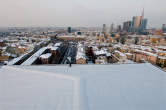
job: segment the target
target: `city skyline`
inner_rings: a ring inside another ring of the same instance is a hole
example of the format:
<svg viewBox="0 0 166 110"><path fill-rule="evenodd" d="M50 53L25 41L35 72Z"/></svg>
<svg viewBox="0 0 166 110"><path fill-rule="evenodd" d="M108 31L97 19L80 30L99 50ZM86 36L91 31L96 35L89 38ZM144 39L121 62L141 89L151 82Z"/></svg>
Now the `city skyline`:
<svg viewBox="0 0 166 110"><path fill-rule="evenodd" d="M48 1L40 0L34 0L36 1L28 0L7 0L3 1L1 0L0 3L0 11L2 15L1 18L0 23L0 27L16 27L43 26L60 26L65 27L69 26L76 27L82 26L93 27L99 27L103 24L106 24L108 26L112 24L113 23L116 25L122 25L124 21L126 21L130 20L134 16L139 16L143 8L145 8L145 16L148 20L148 28L161 28L163 23L164 25L165 23L166 15L163 14L166 10L165 5L164 7L165 1L163 0L157 0L159 1L153 0L132 0L134 1L128 0L124 1L116 0L106 0L100 1L92 0L86 1L88 0L73 0L67 1L63 0L59 1L55 0L46 0ZM156 8L159 6L161 8Z"/></svg>

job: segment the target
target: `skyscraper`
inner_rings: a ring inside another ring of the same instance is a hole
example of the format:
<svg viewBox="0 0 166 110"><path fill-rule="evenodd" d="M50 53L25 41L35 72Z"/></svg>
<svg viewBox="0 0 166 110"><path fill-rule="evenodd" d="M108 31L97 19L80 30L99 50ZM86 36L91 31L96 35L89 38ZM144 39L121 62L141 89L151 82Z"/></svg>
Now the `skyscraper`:
<svg viewBox="0 0 166 110"><path fill-rule="evenodd" d="M68 27L68 33L72 33L72 31L71 27Z"/></svg>
<svg viewBox="0 0 166 110"><path fill-rule="evenodd" d="M146 19L142 19L140 29L140 30L138 31L143 32L147 27L148 20Z"/></svg>
<svg viewBox="0 0 166 110"><path fill-rule="evenodd" d="M144 18L144 7L142 13L142 14L141 18L142 17L143 20Z"/></svg>
<svg viewBox="0 0 166 110"><path fill-rule="evenodd" d="M114 30L114 24L112 22L110 29L110 33L112 33Z"/></svg>
<svg viewBox="0 0 166 110"><path fill-rule="evenodd" d="M139 28L141 24L142 18L142 16L134 16L133 19L132 23L133 31L134 32L138 32Z"/></svg>
<svg viewBox="0 0 166 110"><path fill-rule="evenodd" d="M122 29L120 24L119 26L118 24L117 28L117 32L121 32Z"/></svg>
<svg viewBox="0 0 166 110"><path fill-rule="evenodd" d="M103 27L102 32L105 33L106 33L106 24L103 24Z"/></svg>
<svg viewBox="0 0 166 110"><path fill-rule="evenodd" d="M166 30L166 24L163 24L162 26L162 30L165 34Z"/></svg>
<svg viewBox="0 0 166 110"><path fill-rule="evenodd" d="M135 34L135 32L140 32L138 33L144 32L147 26L148 20L144 18L144 10L143 8L142 15L140 16L135 16L133 17L132 26L132 30Z"/></svg>
<svg viewBox="0 0 166 110"><path fill-rule="evenodd" d="M141 22L139 30L139 32L144 32L147 27L148 20L144 18L144 10L143 8L142 14L141 18L142 16L141 21Z"/></svg>
<svg viewBox="0 0 166 110"><path fill-rule="evenodd" d="M128 22L124 22L123 25L123 31L130 32L131 32L132 26L132 21L126 21Z"/></svg>

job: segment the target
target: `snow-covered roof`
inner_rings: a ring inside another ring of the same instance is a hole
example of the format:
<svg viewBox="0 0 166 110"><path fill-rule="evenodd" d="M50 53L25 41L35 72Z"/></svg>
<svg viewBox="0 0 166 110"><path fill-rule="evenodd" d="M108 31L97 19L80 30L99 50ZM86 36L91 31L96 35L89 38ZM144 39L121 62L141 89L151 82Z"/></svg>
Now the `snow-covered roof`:
<svg viewBox="0 0 166 110"><path fill-rule="evenodd" d="M125 57L126 55L123 53L117 50L115 50L115 53L117 53L121 56Z"/></svg>
<svg viewBox="0 0 166 110"><path fill-rule="evenodd" d="M125 53L125 55L133 55L130 53Z"/></svg>
<svg viewBox="0 0 166 110"><path fill-rule="evenodd" d="M111 56L111 53L106 53L106 56L109 57Z"/></svg>
<svg viewBox="0 0 166 110"><path fill-rule="evenodd" d="M158 58L166 60L166 56L159 56Z"/></svg>
<svg viewBox="0 0 166 110"><path fill-rule="evenodd" d="M135 49L136 52L138 52L151 56L157 57L157 54L153 54L153 53L141 50Z"/></svg>
<svg viewBox="0 0 166 110"><path fill-rule="evenodd" d="M61 36L57 36L60 38L65 38L76 37L75 35L65 35Z"/></svg>
<svg viewBox="0 0 166 110"><path fill-rule="evenodd" d="M115 48L120 48L121 46L121 44L116 44L112 46Z"/></svg>
<svg viewBox="0 0 166 110"><path fill-rule="evenodd" d="M107 51L106 51L102 49L103 50L99 50L94 52L96 56L97 55L106 55L107 53Z"/></svg>
<svg viewBox="0 0 166 110"><path fill-rule="evenodd" d="M57 42L54 46L56 47L61 46L62 43L60 41L58 44Z"/></svg>
<svg viewBox="0 0 166 110"><path fill-rule="evenodd" d="M86 61L86 57L85 53L79 52L77 52L76 59L76 60L81 59L85 59Z"/></svg>
<svg viewBox="0 0 166 110"><path fill-rule="evenodd" d="M76 37L83 38L87 37L83 35L78 35Z"/></svg>
<svg viewBox="0 0 166 110"><path fill-rule="evenodd" d="M8 67L8 66L0 68L0 88L2 88L2 91L0 91L0 108L7 110L34 110L38 109L43 110L47 109L52 110L113 110L129 110L127 109L136 110L164 110L166 107L166 73L161 70L150 64L124 64L122 65L73 65L71 68L66 65L62 66L30 66Z"/></svg>
<svg viewBox="0 0 166 110"><path fill-rule="evenodd" d="M40 55L44 54L42 53L48 49L48 47L44 47L42 48L35 53L29 58L24 62L20 65L31 65L35 62L34 61L38 60L36 59L40 57Z"/></svg>
<svg viewBox="0 0 166 110"><path fill-rule="evenodd" d="M104 56L99 56L101 57L97 57L96 61L95 59L95 64L107 64L106 57Z"/></svg>
<svg viewBox="0 0 166 110"><path fill-rule="evenodd" d="M166 46L156 46L157 48L166 50Z"/></svg>
<svg viewBox="0 0 166 110"><path fill-rule="evenodd" d="M80 43L78 43L77 50L76 60L81 59L81 58L86 60L85 50L83 45Z"/></svg>
<svg viewBox="0 0 166 110"><path fill-rule="evenodd" d="M51 50L56 50L60 47L51 47Z"/></svg>
<svg viewBox="0 0 166 110"><path fill-rule="evenodd" d="M79 87L79 78L68 76L66 75L54 74L46 72L33 71L29 70L22 69L10 67L3 67L0 71L0 83L0 89L3 91L0 91L0 110L37 110L35 109L44 110L79 110Z"/></svg>
<svg viewBox="0 0 166 110"><path fill-rule="evenodd" d="M23 58L25 55L28 55L26 54L24 54L20 56L16 58L15 58L9 62L8 61L8 65L13 65Z"/></svg>
<svg viewBox="0 0 166 110"><path fill-rule="evenodd" d="M19 66L11 67L7 66L0 69L0 87L3 91L0 91L0 109L11 110L34 110L38 109L43 110L49 109L50 110L110 110L149 110L164 110L166 107L166 74L165 72L150 64L125 64L121 65L72 65L71 69L68 65L54 66Z"/></svg>
<svg viewBox="0 0 166 110"><path fill-rule="evenodd" d="M48 53L41 55L40 58L45 59L46 59L50 58L52 54L51 53Z"/></svg>
<svg viewBox="0 0 166 110"><path fill-rule="evenodd" d="M45 41L40 41L42 42L39 42L35 45L40 45Z"/></svg>

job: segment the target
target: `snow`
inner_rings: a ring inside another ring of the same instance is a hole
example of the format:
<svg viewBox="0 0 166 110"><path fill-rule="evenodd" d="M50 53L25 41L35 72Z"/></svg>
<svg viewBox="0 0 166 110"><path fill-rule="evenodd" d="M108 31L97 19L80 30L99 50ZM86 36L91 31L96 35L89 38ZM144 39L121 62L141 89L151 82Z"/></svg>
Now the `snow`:
<svg viewBox="0 0 166 110"><path fill-rule="evenodd" d="M85 38L87 36L82 35L78 35L75 37L81 38Z"/></svg>
<svg viewBox="0 0 166 110"><path fill-rule="evenodd" d="M55 51L59 48L57 47L51 47L52 48L50 49Z"/></svg>
<svg viewBox="0 0 166 110"><path fill-rule="evenodd" d="M78 110L79 104L78 96L79 90L78 86L79 82L79 78L69 76L65 75L51 74L52 73L34 71L9 67L3 67L0 71L0 89L1 87L0 96L0 110Z"/></svg>
<svg viewBox="0 0 166 110"><path fill-rule="evenodd" d="M57 47L61 46L62 43L60 42L58 43L57 43L53 46Z"/></svg>
<svg viewBox="0 0 166 110"><path fill-rule="evenodd" d="M157 49L155 49L153 50L157 53L166 53L166 51L161 50Z"/></svg>
<svg viewBox="0 0 166 110"><path fill-rule="evenodd" d="M13 65L23 58L25 55L28 55L26 54L24 54L19 57L15 58L9 62L8 61L8 65Z"/></svg>
<svg viewBox="0 0 166 110"><path fill-rule="evenodd" d="M39 45L39 46L44 42L42 41L40 42L39 42L35 45Z"/></svg>
<svg viewBox="0 0 166 110"><path fill-rule="evenodd" d="M166 50L166 46L156 46L157 48Z"/></svg>
<svg viewBox="0 0 166 110"><path fill-rule="evenodd" d="M112 46L115 48L120 48L122 46L119 44L117 44Z"/></svg>
<svg viewBox="0 0 166 110"><path fill-rule="evenodd" d="M127 55L131 56L133 54L129 53L124 53Z"/></svg>
<svg viewBox="0 0 166 110"><path fill-rule="evenodd" d="M10 44L11 47L16 47L16 44Z"/></svg>
<svg viewBox="0 0 166 110"><path fill-rule="evenodd" d="M153 54L153 53L141 50L136 49L135 51L138 52L143 53L147 55L157 57L157 54Z"/></svg>
<svg viewBox="0 0 166 110"><path fill-rule="evenodd" d="M77 37L74 35L65 35L61 36L57 36L60 38L66 38Z"/></svg>
<svg viewBox="0 0 166 110"><path fill-rule="evenodd" d="M44 54L42 53L48 49L48 47L44 47L42 48L35 53L29 58L24 62L20 65L32 65L35 60L40 57L41 54Z"/></svg>
<svg viewBox="0 0 166 110"><path fill-rule="evenodd" d="M0 109L11 110L47 110L45 109L52 110L165 110L166 106L166 73L151 64L146 63L144 64L133 64L111 65L72 65L71 69L68 65L52 66L27 66L3 67L0 70L0 88L2 88L0 92Z"/></svg>
<svg viewBox="0 0 166 110"><path fill-rule="evenodd" d="M87 36L77 35L78 36L74 35L65 35L63 36L57 36L60 38L73 38L71 37L75 38L73 37L81 38L85 38Z"/></svg>
<svg viewBox="0 0 166 110"><path fill-rule="evenodd" d="M134 64L136 63L131 60L129 60L125 59L125 60L120 61L115 64Z"/></svg>
<svg viewBox="0 0 166 110"><path fill-rule="evenodd" d="M50 58L52 54L50 53L46 53L48 54L44 54L40 56L40 58L45 59L46 59Z"/></svg>
<svg viewBox="0 0 166 110"><path fill-rule="evenodd" d="M15 54L7 53L7 52L3 55L10 56L11 56L15 58L18 56Z"/></svg>
<svg viewBox="0 0 166 110"><path fill-rule="evenodd" d="M115 50L115 53L117 53L121 56L125 57L126 55L123 53L117 50Z"/></svg>
<svg viewBox="0 0 166 110"><path fill-rule="evenodd" d="M107 51L103 50L99 50L94 52L96 56L97 55L106 55L107 53Z"/></svg>
<svg viewBox="0 0 166 110"><path fill-rule="evenodd" d="M76 59L76 60L81 59L82 59L86 60L85 53L77 52Z"/></svg>
<svg viewBox="0 0 166 110"><path fill-rule="evenodd" d="M96 59L95 62L97 64L107 64L107 62L103 59Z"/></svg>
<svg viewBox="0 0 166 110"><path fill-rule="evenodd" d="M166 60L166 56L159 56L158 58Z"/></svg>
<svg viewBox="0 0 166 110"><path fill-rule="evenodd" d="M106 53L106 56L109 57L111 56L111 53Z"/></svg>
<svg viewBox="0 0 166 110"><path fill-rule="evenodd" d="M80 43L78 43L77 50L76 60L83 58L82 59L86 60L85 50L82 44Z"/></svg>

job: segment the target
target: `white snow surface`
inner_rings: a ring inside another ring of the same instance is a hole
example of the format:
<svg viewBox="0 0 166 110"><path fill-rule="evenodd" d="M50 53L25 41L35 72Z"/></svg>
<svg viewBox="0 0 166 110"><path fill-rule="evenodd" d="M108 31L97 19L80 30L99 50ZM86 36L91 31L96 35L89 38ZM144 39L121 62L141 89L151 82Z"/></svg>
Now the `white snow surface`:
<svg viewBox="0 0 166 110"><path fill-rule="evenodd" d="M72 65L71 69L68 65L52 66L17 66L11 67L7 66L0 69L0 88L2 88L0 92L0 109L7 110L58 110L166 110L166 73L154 66L150 64L146 63L147 64L134 64L112 65Z"/></svg>
<svg viewBox="0 0 166 110"><path fill-rule="evenodd" d="M77 51L76 60L81 59L81 58L85 60L86 60L85 50L82 44L80 42L77 47Z"/></svg>
<svg viewBox="0 0 166 110"><path fill-rule="evenodd" d="M62 42L58 42L60 43L56 43L54 46L54 47L58 47L61 46Z"/></svg>
<svg viewBox="0 0 166 110"><path fill-rule="evenodd" d="M16 68L10 67L3 67L0 71L0 110L78 110L79 108L79 95L78 97L79 90L78 86L79 82L79 78L69 76L65 75L55 74L44 72L34 71Z"/></svg>
<svg viewBox="0 0 166 110"><path fill-rule="evenodd" d="M59 47L51 47L51 51L52 50L56 51Z"/></svg>
<svg viewBox="0 0 166 110"><path fill-rule="evenodd" d="M106 55L107 53L107 51L106 51L102 49L103 50L99 50L94 52L96 56L97 55Z"/></svg>
<svg viewBox="0 0 166 110"><path fill-rule="evenodd" d="M44 47L42 48L35 53L29 58L24 62L20 65L22 65L25 66L26 64L26 66L31 65L33 64L36 59L40 57L40 55L42 55L44 51L48 49L48 47Z"/></svg>
<svg viewBox="0 0 166 110"><path fill-rule="evenodd" d="M166 60L166 56L159 56L158 58Z"/></svg>
<svg viewBox="0 0 166 110"><path fill-rule="evenodd" d="M153 53L141 50L136 49L135 51L137 52L144 53L144 54L152 56L157 57L157 54L153 54Z"/></svg>
<svg viewBox="0 0 166 110"><path fill-rule="evenodd" d="M51 53L48 53L41 55L40 58L45 59L46 59L50 58L52 54Z"/></svg>
<svg viewBox="0 0 166 110"><path fill-rule="evenodd" d="M8 65L13 65L23 58L25 55L28 55L26 54L24 54L20 56L16 58L15 58L9 62L8 61Z"/></svg>
<svg viewBox="0 0 166 110"><path fill-rule="evenodd" d="M117 50L115 50L115 53L117 53L121 56L125 57L126 55L123 53Z"/></svg>

